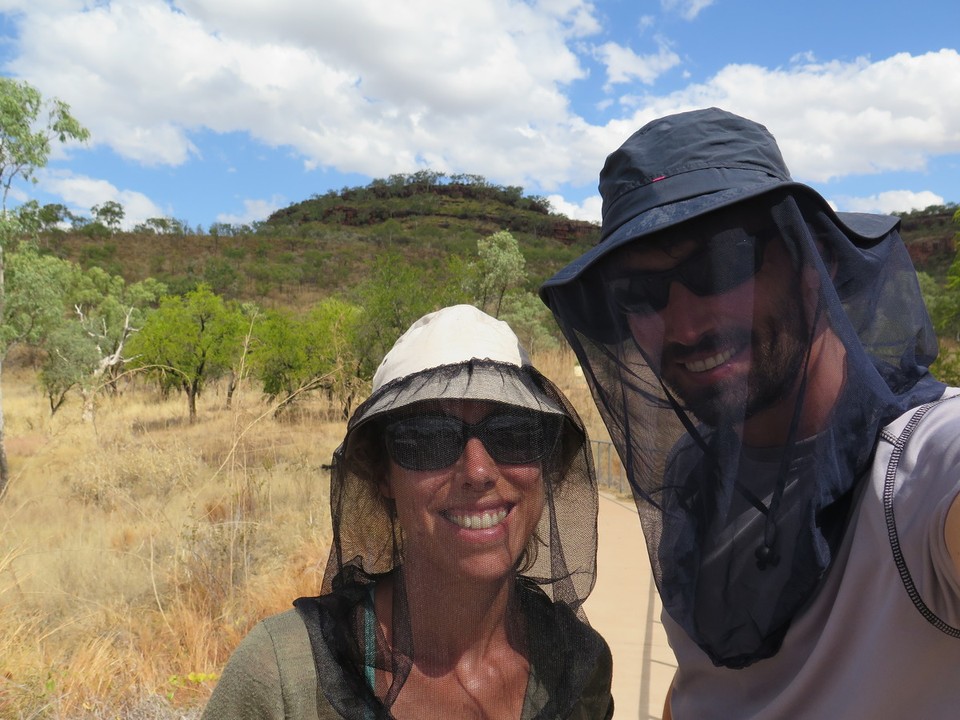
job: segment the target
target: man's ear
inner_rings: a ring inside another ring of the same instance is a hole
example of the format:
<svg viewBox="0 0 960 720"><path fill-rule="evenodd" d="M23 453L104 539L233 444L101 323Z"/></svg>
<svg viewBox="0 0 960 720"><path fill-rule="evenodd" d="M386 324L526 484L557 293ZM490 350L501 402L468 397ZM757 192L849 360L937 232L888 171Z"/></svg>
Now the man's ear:
<svg viewBox="0 0 960 720"><path fill-rule="evenodd" d="M825 319L817 310L822 307L822 298L821 289L823 281L817 269L809 265L805 265L802 269L800 275L800 288L805 316L808 322L813 322L814 318L820 315L819 324L823 323Z"/></svg>
<svg viewBox="0 0 960 720"><path fill-rule="evenodd" d="M825 245L821 239L817 238L815 242L818 251L832 281L835 281L838 271L838 261L835 255L827 245Z"/></svg>

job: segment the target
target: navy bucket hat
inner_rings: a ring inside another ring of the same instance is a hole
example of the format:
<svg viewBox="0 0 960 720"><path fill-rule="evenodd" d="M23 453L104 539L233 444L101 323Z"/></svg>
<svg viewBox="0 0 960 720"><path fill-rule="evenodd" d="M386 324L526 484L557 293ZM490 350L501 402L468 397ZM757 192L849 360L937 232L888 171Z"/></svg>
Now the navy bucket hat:
<svg viewBox="0 0 960 720"><path fill-rule="evenodd" d="M599 190L603 201L601 236L598 244L564 268L544 284L540 294L549 306L548 288L563 285L576 278L607 254L629 242L722 208L779 190L813 198L857 245L868 245L891 230L899 220L894 217L849 213L835 213L818 193L807 185L793 181L774 138L764 125L717 108L709 108L670 115L654 120L639 129L608 157L600 174Z"/></svg>

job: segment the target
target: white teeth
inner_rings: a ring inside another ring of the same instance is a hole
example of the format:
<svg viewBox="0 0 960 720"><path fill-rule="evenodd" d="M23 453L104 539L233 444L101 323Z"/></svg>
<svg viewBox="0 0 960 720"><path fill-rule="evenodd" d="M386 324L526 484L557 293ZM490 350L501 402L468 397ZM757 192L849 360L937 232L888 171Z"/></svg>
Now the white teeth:
<svg viewBox="0 0 960 720"><path fill-rule="evenodd" d="M728 361L734 354L734 350L730 349L710 357L700 360L693 361L685 364L686 369L692 372L704 372L712 369Z"/></svg>
<svg viewBox="0 0 960 720"><path fill-rule="evenodd" d="M455 515L451 513L445 513L446 517L454 523L459 526L466 529L486 529L499 524L505 519L508 513L507 509L501 509L496 511L490 512L486 511L481 514L469 515Z"/></svg>

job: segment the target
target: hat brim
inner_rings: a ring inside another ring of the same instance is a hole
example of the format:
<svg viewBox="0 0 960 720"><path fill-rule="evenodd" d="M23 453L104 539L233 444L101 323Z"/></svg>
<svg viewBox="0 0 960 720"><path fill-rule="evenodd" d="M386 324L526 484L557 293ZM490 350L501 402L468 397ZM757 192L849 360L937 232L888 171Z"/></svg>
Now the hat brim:
<svg viewBox="0 0 960 720"><path fill-rule="evenodd" d="M899 222L899 217L875 214L836 212L817 191L806 185L791 181L781 181L758 186L732 188L690 198L649 209L624 223L604 239L581 256L563 268L541 286L539 293L542 301L555 312L559 311L551 301L565 292L564 287L576 283L610 254L628 244L651 236L674 226L740 203L778 192L806 197L815 201L841 230L859 247L868 247L888 234ZM567 317L572 327L596 339L617 342L625 337L625 327L608 327L596 317ZM583 315L585 308L574 310L573 305L583 305L574 301L561 312Z"/></svg>
<svg viewBox="0 0 960 720"><path fill-rule="evenodd" d="M746 188L733 188L691 198L653 208L624 223L606 238L563 268L541 286L540 297L550 307L549 298L545 292L548 288L561 286L576 279L609 254L629 243L654 234L679 224L751 199L780 191L794 192L815 199L849 237L858 245L868 245L887 234L899 221L898 217L860 213L836 213L816 190L806 185L792 181L774 183Z"/></svg>
<svg viewBox="0 0 960 720"><path fill-rule="evenodd" d="M516 367L509 365L501 365L506 371L499 371L497 363L477 362L470 366L449 366L454 373L448 374L442 373L443 367L424 372L392 382L375 394L358 414L357 423L386 412L396 412L410 405L427 401L452 400L468 400L494 402L545 413L564 415L564 410L537 388L528 374L516 372ZM495 382L484 382L479 380L486 372Z"/></svg>
<svg viewBox="0 0 960 720"><path fill-rule="evenodd" d="M780 182L745 188L732 188L686 199L652 208L627 221L591 249L559 271L542 285L541 296L545 288L562 285L575 279L607 255L628 243L714 211L782 188L805 187L796 183Z"/></svg>

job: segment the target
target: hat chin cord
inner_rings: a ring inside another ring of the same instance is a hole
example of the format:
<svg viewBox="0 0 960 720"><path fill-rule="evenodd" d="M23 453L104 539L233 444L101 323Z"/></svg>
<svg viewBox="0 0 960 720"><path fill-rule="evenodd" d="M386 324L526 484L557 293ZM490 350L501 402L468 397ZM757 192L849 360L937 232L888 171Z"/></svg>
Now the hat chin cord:
<svg viewBox="0 0 960 720"><path fill-rule="evenodd" d="M764 540L755 550L756 565L761 571L778 566L781 558L777 549L778 531L775 517L785 489L787 470L792 459L789 452L785 451L781 456L777 476L777 483L769 507L758 497L738 481L734 479L734 487L747 501L765 517ZM822 298L818 298L803 364L797 402L794 408L788 433L788 440L796 435L803 409L814 337L822 313L823 303ZM666 397L673 407L675 413L689 435L705 454L716 460L715 453L703 438L661 377L657 374L658 381ZM646 357L646 353L638 346L641 353Z"/></svg>
<svg viewBox="0 0 960 720"><path fill-rule="evenodd" d="M763 510L766 517L763 543L755 549L755 555L758 569L763 571L770 567L776 567L781 559L776 547L778 534L775 517L779 507L786 484L788 464L792 459L788 448L781 456L777 479L777 484L769 507ZM798 391L798 396L792 416L787 438L788 442L795 437L804 405L814 338L822 312L823 302L819 296L811 328Z"/></svg>

